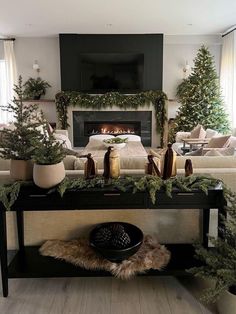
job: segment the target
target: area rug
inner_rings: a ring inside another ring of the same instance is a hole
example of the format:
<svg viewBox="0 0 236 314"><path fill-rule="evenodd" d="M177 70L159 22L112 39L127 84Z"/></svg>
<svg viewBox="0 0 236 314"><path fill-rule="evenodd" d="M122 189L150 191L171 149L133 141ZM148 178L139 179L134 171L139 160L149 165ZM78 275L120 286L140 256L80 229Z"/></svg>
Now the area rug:
<svg viewBox="0 0 236 314"><path fill-rule="evenodd" d="M57 259L60 259L73 264L77 266L82 267L88 270L103 270L111 272L116 277L122 279L129 279L139 273L143 273L150 269L161 270L168 264L171 255L164 245L159 244L156 238L149 235L146 235L142 244L138 252L126 260L125 260L120 263L111 262L96 254L92 248L89 245L88 239L80 239L67 241L57 240L48 240L39 249L41 255L53 257Z"/></svg>

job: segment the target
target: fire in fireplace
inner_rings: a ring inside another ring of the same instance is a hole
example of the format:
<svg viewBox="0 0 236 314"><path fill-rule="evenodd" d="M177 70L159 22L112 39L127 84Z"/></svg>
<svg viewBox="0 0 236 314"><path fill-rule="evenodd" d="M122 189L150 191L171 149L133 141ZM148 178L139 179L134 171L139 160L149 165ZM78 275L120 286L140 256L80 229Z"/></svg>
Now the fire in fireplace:
<svg viewBox="0 0 236 314"><path fill-rule="evenodd" d="M89 136L97 134L112 134L116 135L127 134L133 134L140 135L141 133L141 123L140 121L136 121L116 122L114 121L110 122L102 121L95 121L91 122L87 121L84 121L84 136Z"/></svg>

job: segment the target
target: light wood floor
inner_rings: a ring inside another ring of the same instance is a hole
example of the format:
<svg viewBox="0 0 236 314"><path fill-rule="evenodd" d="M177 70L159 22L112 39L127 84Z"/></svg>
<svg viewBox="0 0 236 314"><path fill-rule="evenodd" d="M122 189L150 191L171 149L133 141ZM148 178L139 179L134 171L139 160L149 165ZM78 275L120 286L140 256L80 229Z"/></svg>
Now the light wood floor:
<svg viewBox="0 0 236 314"><path fill-rule="evenodd" d="M55 278L33 279L13 279L9 280L9 298L4 298L0 297L0 314L203 314L218 313L213 309L210 310L198 302L195 297L201 292L201 287L196 279L192 278L179 280L173 277L138 277L129 281L122 281L111 277L105 278L91 278Z"/></svg>

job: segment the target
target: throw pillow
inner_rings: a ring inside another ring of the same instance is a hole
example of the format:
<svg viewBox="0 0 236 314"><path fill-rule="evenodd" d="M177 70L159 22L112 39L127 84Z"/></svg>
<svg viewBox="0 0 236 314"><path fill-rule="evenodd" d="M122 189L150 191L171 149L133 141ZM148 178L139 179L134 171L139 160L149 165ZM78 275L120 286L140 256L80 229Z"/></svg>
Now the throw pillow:
<svg viewBox="0 0 236 314"><path fill-rule="evenodd" d="M62 144L64 148L66 148L71 149L72 147L71 143L68 137L63 134L54 133L53 135L56 140L57 141Z"/></svg>
<svg viewBox="0 0 236 314"><path fill-rule="evenodd" d="M214 137L210 139L209 143L204 147L208 148L223 148L228 146L230 138L230 135L225 136L215 137Z"/></svg>
<svg viewBox="0 0 236 314"><path fill-rule="evenodd" d="M206 134L205 138L210 138L215 137L220 134L218 132L218 131L211 129L207 128L209 129L206 129Z"/></svg>
<svg viewBox="0 0 236 314"><path fill-rule="evenodd" d="M191 133L190 138L203 139L205 138L206 132L203 127L199 124L191 131Z"/></svg>
<svg viewBox="0 0 236 314"><path fill-rule="evenodd" d="M76 158L74 162L74 170L84 170L85 162L86 162L86 158Z"/></svg>

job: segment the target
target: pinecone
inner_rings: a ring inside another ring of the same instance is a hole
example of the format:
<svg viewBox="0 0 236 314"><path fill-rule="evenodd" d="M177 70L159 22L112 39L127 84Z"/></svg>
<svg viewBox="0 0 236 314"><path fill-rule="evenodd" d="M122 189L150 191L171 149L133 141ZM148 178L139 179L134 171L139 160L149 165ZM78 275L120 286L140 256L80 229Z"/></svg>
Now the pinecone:
<svg viewBox="0 0 236 314"><path fill-rule="evenodd" d="M97 246L102 247L107 247L109 246L112 235L112 231L107 228L100 228L96 233L94 237L94 241Z"/></svg>
<svg viewBox="0 0 236 314"><path fill-rule="evenodd" d="M109 227L110 231L111 229L112 234L119 233L121 233L125 231L124 227L120 224L118 223L113 223L115 224L111 224Z"/></svg>
<svg viewBox="0 0 236 314"><path fill-rule="evenodd" d="M111 243L114 248L121 249L125 248L129 245L131 241L129 235L125 232L121 232L114 234L113 239L112 237Z"/></svg>

